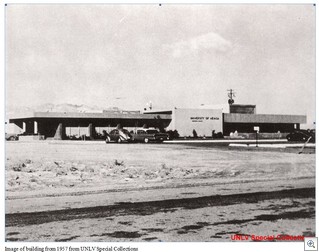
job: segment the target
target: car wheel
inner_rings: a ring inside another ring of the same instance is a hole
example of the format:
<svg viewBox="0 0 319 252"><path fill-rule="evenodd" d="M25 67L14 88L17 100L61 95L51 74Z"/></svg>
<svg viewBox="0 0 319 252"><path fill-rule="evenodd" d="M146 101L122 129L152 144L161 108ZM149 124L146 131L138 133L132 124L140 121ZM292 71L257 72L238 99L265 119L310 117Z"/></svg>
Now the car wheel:
<svg viewBox="0 0 319 252"><path fill-rule="evenodd" d="M145 143L148 143L149 141L148 137L147 139L146 137L144 140Z"/></svg>
<svg viewBox="0 0 319 252"><path fill-rule="evenodd" d="M13 137L12 135L10 138L9 136L9 141L14 141L15 139L14 135Z"/></svg>
<svg viewBox="0 0 319 252"><path fill-rule="evenodd" d="M108 135L105 140L106 143L109 143L110 141L110 137Z"/></svg>
<svg viewBox="0 0 319 252"><path fill-rule="evenodd" d="M122 142L122 139L120 138L119 137L117 142L120 143Z"/></svg>

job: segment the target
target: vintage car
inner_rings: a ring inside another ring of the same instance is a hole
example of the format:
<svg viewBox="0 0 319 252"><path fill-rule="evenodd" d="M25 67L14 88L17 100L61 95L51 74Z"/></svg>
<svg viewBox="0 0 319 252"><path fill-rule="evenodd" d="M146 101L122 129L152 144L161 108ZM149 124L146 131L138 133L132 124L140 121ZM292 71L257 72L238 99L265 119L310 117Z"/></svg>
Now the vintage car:
<svg viewBox="0 0 319 252"><path fill-rule="evenodd" d="M287 135L287 137L286 137L288 141L301 142L305 142L309 140L310 143L314 143L315 141L315 132L310 130L297 130Z"/></svg>
<svg viewBox="0 0 319 252"><path fill-rule="evenodd" d="M136 130L136 133L133 133L132 136L133 141L138 142L143 142L147 143L152 141L153 142L162 142L169 139L169 135L165 133L160 133L158 130L154 129L143 129L145 128Z"/></svg>
<svg viewBox="0 0 319 252"><path fill-rule="evenodd" d="M105 143L114 142L120 143L123 142L131 142L132 138L132 137L128 130L124 129L115 129L106 134Z"/></svg>
<svg viewBox="0 0 319 252"><path fill-rule="evenodd" d="M8 141L15 141L19 140L19 138L18 134L10 133L5 133L5 139Z"/></svg>

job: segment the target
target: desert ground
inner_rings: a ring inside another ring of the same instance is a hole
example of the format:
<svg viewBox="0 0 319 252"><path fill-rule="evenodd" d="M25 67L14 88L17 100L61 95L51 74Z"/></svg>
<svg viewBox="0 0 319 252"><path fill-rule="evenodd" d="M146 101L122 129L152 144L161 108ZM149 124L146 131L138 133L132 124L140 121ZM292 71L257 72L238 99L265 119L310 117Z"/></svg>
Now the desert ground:
<svg viewBox="0 0 319 252"><path fill-rule="evenodd" d="M225 147L218 147L186 144L108 144L96 141L55 141L21 142L6 142L6 241L80 241L84 242L99 241L151 241L155 242L164 241L231 241L234 234L254 235L290 235L315 236L315 155L273 151L238 150Z"/></svg>

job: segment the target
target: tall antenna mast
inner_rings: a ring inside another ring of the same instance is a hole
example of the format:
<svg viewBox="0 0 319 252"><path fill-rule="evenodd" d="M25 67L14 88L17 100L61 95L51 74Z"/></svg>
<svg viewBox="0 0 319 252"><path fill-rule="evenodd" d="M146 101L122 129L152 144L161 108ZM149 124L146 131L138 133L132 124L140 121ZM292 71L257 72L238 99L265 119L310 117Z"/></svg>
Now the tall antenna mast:
<svg viewBox="0 0 319 252"><path fill-rule="evenodd" d="M233 89L228 89L230 90L226 90L228 91L228 95L229 99L228 101L229 105L232 105L234 102L233 98L235 97L235 93Z"/></svg>

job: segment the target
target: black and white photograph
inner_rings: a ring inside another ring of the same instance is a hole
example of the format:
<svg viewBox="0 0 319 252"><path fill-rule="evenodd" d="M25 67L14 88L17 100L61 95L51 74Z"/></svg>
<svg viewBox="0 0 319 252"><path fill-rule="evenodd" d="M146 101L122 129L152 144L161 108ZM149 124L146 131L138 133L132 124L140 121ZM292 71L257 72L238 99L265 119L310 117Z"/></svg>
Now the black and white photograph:
<svg viewBox="0 0 319 252"><path fill-rule="evenodd" d="M125 242L121 250L114 249L106 251L138 251L129 243L189 242L286 242L303 243L306 237L316 237L315 213L316 167L315 143L316 83L316 6L311 4L135 4L6 4L4 9L5 83L5 241L11 244L22 242Z"/></svg>

